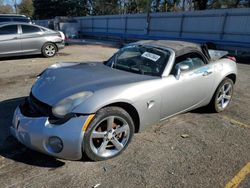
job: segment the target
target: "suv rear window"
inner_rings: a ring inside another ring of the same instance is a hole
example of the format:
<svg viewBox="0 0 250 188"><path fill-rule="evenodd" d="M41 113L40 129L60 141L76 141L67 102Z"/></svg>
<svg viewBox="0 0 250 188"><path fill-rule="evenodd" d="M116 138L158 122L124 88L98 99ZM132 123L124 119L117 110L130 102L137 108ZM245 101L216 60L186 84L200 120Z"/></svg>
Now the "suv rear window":
<svg viewBox="0 0 250 188"><path fill-rule="evenodd" d="M12 21L11 18L1 17L0 18L0 22L7 22Z"/></svg>
<svg viewBox="0 0 250 188"><path fill-rule="evenodd" d="M14 16L13 21L20 22L24 22L29 23L31 21L27 18L15 17Z"/></svg>
<svg viewBox="0 0 250 188"><path fill-rule="evenodd" d="M0 35L6 35L17 34L18 29L17 31L17 25L7 25L9 26L4 26L0 28Z"/></svg>

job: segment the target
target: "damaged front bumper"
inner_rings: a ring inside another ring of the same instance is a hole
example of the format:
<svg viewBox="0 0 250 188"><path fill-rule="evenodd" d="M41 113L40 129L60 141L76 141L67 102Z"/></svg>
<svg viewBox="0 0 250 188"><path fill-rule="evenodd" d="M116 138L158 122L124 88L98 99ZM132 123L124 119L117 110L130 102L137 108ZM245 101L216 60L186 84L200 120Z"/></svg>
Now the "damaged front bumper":
<svg viewBox="0 0 250 188"><path fill-rule="evenodd" d="M49 123L48 117L27 117L22 114L19 107L16 108L13 118L13 123L10 129L12 135L18 139L21 143L30 148L49 155L60 158L71 160L78 160L82 158L82 153L84 149L82 144L84 136L83 126L88 118L88 116L73 117L63 124L57 125Z"/></svg>

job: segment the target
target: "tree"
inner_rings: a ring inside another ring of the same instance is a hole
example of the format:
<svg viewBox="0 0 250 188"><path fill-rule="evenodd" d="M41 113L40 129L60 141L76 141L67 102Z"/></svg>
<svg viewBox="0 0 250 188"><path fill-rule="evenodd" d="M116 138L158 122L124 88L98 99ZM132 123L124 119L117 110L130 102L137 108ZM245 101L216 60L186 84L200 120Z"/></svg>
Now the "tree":
<svg viewBox="0 0 250 188"><path fill-rule="evenodd" d="M66 16L83 16L87 15L89 10L88 9L87 4L87 0L61 0L62 7L63 6L64 6L63 10L66 14Z"/></svg>
<svg viewBox="0 0 250 188"><path fill-rule="evenodd" d="M125 5L126 13L132 14L133 13L143 13L147 12L148 8L148 1L151 1L149 0L128 0Z"/></svg>
<svg viewBox="0 0 250 188"><path fill-rule="evenodd" d="M167 12L195 10L201 10L217 8L250 7L250 0L33 0L33 2L35 9L34 15L36 19L48 19L53 18L56 16L74 16L97 15L125 14L145 13L149 10L152 12ZM30 0L22 0L25 1L32 1Z"/></svg>
<svg viewBox="0 0 250 188"><path fill-rule="evenodd" d="M193 0L194 5L194 9L197 10L203 10L207 9L207 6L208 0Z"/></svg>
<svg viewBox="0 0 250 188"><path fill-rule="evenodd" d="M212 1L209 5L208 8L220 9L221 8L236 8L240 6L245 7L249 7L248 6L243 0L243 2L240 0L216 0ZM244 3L242 4L240 5L240 3Z"/></svg>
<svg viewBox="0 0 250 188"><path fill-rule="evenodd" d="M108 15L117 14L119 13L119 9L118 4L119 6L118 0L94 0L96 1L92 1L92 14L95 15Z"/></svg>
<svg viewBox="0 0 250 188"><path fill-rule="evenodd" d="M177 11L183 7L179 8L178 9L178 5L180 5L180 0L153 0L151 6L152 13L153 12L162 12ZM181 2L185 4L185 0L181 0L183 1ZM181 6L183 6L182 4Z"/></svg>
<svg viewBox="0 0 250 188"><path fill-rule="evenodd" d="M162 0L153 0L151 6L152 12L159 12L161 7L160 5L161 1Z"/></svg>
<svg viewBox="0 0 250 188"><path fill-rule="evenodd" d="M22 14L26 15L27 16L32 17L34 12L34 11L33 1L31 0L22 0L20 4L18 5L19 13Z"/></svg>
<svg viewBox="0 0 250 188"><path fill-rule="evenodd" d="M0 14L8 14L13 13L13 9L11 5L7 4L8 5L4 5L0 7Z"/></svg>
<svg viewBox="0 0 250 188"><path fill-rule="evenodd" d="M13 13L13 9L11 5L7 4L5 5L3 1L4 0L0 0L0 14L6 14Z"/></svg>
<svg viewBox="0 0 250 188"><path fill-rule="evenodd" d="M49 19L53 18L57 16L83 16L87 15L89 11L88 8L87 4L88 0L33 0L34 8L35 8L34 17L37 19Z"/></svg>

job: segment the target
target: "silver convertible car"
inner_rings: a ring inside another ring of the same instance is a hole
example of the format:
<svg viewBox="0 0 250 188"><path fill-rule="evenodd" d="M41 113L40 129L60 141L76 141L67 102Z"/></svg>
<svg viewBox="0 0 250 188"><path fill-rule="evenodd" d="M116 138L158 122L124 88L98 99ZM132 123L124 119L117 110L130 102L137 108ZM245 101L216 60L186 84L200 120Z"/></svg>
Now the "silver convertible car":
<svg viewBox="0 0 250 188"><path fill-rule="evenodd" d="M32 88L29 96L24 103L15 110L11 132L19 141L28 147L41 152L57 157L72 160L79 160L84 155L95 161L108 159L118 155L128 146L134 134L169 117L207 105L212 111L221 112L227 108L232 98L234 84L236 80L237 70L235 58L227 56L227 52L222 51L208 50L205 45L201 45L179 41L140 41L128 45L122 48L107 61L103 63L82 63L76 62L55 64L43 71L38 77Z"/></svg>
<svg viewBox="0 0 250 188"><path fill-rule="evenodd" d="M61 32L51 30L37 25L20 22L2 22L0 25L0 57L6 57L24 55L38 54L42 54L46 57L53 57L59 50L64 48L64 41L65 37L63 33Z"/></svg>

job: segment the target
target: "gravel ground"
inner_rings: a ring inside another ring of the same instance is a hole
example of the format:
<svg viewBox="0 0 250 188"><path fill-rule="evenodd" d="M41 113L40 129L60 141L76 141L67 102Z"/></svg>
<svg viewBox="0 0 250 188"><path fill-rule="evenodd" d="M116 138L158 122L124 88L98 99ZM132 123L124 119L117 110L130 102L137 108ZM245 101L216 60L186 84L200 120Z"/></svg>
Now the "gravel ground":
<svg viewBox="0 0 250 188"><path fill-rule="evenodd" d="M0 61L0 183L0 187L92 187L96 186L101 187L224 187L250 160L250 65L244 64L238 64L239 74L232 103L225 112L218 114L208 113L202 110L198 110L173 117L143 132L136 135L127 150L120 156L110 160L101 162L77 161L67 161L50 157L30 150L18 143L9 133L9 129L13 112L16 106L23 101L23 97L28 95L30 88L36 77L41 71L50 65L60 61L98 61L105 60L118 49L97 45L76 46L68 46L56 57L48 59L36 56L30 57L7 58ZM240 183L240 187L250 188L250 174ZM183 138L184 133L187 137Z"/></svg>

